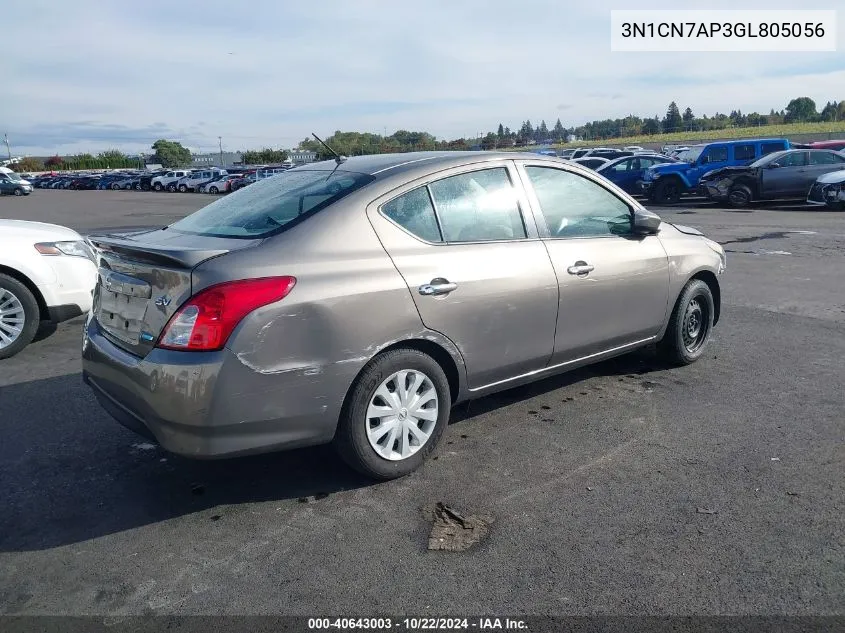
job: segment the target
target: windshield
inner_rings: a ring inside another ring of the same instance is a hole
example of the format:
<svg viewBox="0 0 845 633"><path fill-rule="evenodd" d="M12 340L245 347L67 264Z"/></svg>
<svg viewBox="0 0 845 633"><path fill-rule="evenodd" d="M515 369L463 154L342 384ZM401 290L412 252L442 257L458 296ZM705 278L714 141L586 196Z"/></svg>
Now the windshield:
<svg viewBox="0 0 845 633"><path fill-rule="evenodd" d="M784 151L780 152L775 152L764 156L750 164L749 167L755 168L764 166L778 159L787 153Z"/></svg>
<svg viewBox="0 0 845 633"><path fill-rule="evenodd" d="M260 180L246 188L241 189L172 224L169 228L176 231L209 236L247 238L263 237L280 231L282 227L309 213L315 212L339 200L354 191L375 180L375 176L338 170L333 172L322 170L318 171L290 171Z"/></svg>
<svg viewBox="0 0 845 633"><path fill-rule="evenodd" d="M683 151L678 154L676 158L682 161L690 163L694 163L702 153L705 147L704 145L700 146L696 146L689 149Z"/></svg>
<svg viewBox="0 0 845 633"><path fill-rule="evenodd" d="M19 182L22 180L20 176L16 173L12 172L8 173L5 173L6 177L10 180L14 182Z"/></svg>

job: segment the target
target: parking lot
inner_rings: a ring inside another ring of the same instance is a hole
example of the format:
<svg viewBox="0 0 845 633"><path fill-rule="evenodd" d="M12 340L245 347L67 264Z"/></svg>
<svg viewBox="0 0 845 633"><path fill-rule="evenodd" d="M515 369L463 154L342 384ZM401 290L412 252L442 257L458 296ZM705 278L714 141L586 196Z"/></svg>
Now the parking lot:
<svg viewBox="0 0 845 633"><path fill-rule="evenodd" d="M796 205L737 212L692 199L670 208L652 208L666 220L695 226L726 247L729 268L722 280L723 312L707 357L689 367L667 370L647 350L457 407L440 448L421 470L403 479L376 485L352 473L325 447L225 461L197 462L169 455L118 425L99 407L80 376L81 318L64 324L0 365L0 482L0 614L258 614L339 615L600 614L841 615L845 569L843 412L845 408L845 214ZM29 197L0 200L0 217L60 223L86 233L166 224L215 199L201 194L39 190ZM476 532L479 542L463 552L429 550L432 508L440 501L488 529Z"/></svg>

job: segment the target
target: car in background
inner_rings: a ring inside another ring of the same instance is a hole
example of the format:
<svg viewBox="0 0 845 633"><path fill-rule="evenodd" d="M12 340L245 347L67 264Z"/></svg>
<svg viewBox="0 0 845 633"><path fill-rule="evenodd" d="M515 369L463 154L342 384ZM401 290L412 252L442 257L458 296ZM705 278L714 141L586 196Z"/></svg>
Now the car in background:
<svg viewBox="0 0 845 633"><path fill-rule="evenodd" d="M139 179L139 183L142 191L148 191L153 188L152 183L153 178L167 174L167 170L156 170L156 171L145 173L140 175Z"/></svg>
<svg viewBox="0 0 845 633"><path fill-rule="evenodd" d="M100 180L99 176L87 175L74 178L69 182L65 188L75 190L95 190L98 188L98 184Z"/></svg>
<svg viewBox="0 0 845 633"><path fill-rule="evenodd" d="M136 175L130 175L114 181L110 184L110 189L115 190L141 190L140 176Z"/></svg>
<svg viewBox="0 0 845 633"><path fill-rule="evenodd" d="M829 172L819 177L811 187L806 198L806 202L813 205L824 205L834 210L845 210L845 170Z"/></svg>
<svg viewBox="0 0 845 633"><path fill-rule="evenodd" d="M593 170L596 170L610 162L610 159L606 158L589 156L584 158L574 159L569 161L583 166Z"/></svg>
<svg viewBox="0 0 845 633"><path fill-rule="evenodd" d="M373 478L392 479L417 469L440 442L454 404L655 344L670 364L690 364L703 356L721 312L719 276L727 265L723 248L696 230L663 221L611 183L577 164L529 153L467 151L359 156L311 164L257 182L166 227L125 235L88 237L99 253L100 273L82 339L83 378L102 406L119 423L158 442L166 450L195 458L218 458L332 442L349 465Z"/></svg>
<svg viewBox="0 0 845 633"><path fill-rule="evenodd" d="M41 323L47 321L56 323L82 315L90 310L97 273L93 252L78 233L68 228L52 224L17 220L0 220L0 359L8 358L18 353L32 341Z"/></svg>
<svg viewBox="0 0 845 633"><path fill-rule="evenodd" d="M748 206L752 201L779 199L806 199L812 185L821 175L845 169L845 154L829 150L810 150L796 149L769 154L746 166L727 167L709 172L701 179L700 192L713 201L726 202L731 206L739 208Z"/></svg>
<svg viewBox="0 0 845 633"><path fill-rule="evenodd" d="M232 179L230 187L231 191L233 192L250 185L256 183L256 175L254 171L249 173L243 174L238 178Z"/></svg>
<svg viewBox="0 0 845 633"><path fill-rule="evenodd" d="M677 162L657 165L648 169L637 185L638 191L645 194L651 202L660 204L675 203L685 194L697 192L700 179L708 172L725 167L747 165L768 154L789 149L789 141L785 139L766 138L716 142L697 145L680 154Z"/></svg>
<svg viewBox="0 0 845 633"><path fill-rule="evenodd" d="M198 170L180 179L176 183L176 189L182 193L198 190L203 185L228 174L226 170L215 168L214 169Z"/></svg>
<svg viewBox="0 0 845 633"><path fill-rule="evenodd" d="M0 195L6 195L23 196L31 194L34 189L32 183L13 172L8 171L6 172L0 172Z"/></svg>
<svg viewBox="0 0 845 633"><path fill-rule="evenodd" d="M198 190L202 193L216 194L221 193L228 193L232 191L232 182L241 178L241 174L228 174L215 180L213 180L200 186Z"/></svg>
<svg viewBox="0 0 845 633"><path fill-rule="evenodd" d="M818 141L805 144L798 144L796 143L792 144L793 147L803 149L828 149L836 151L841 151L845 150L845 140L827 140L825 141Z"/></svg>
<svg viewBox="0 0 845 633"><path fill-rule="evenodd" d="M151 179L151 188L156 191L160 192L165 190L173 192L176 191L176 184L180 179L190 175L194 171L189 169L181 169L179 170L170 170L162 174Z"/></svg>
<svg viewBox="0 0 845 633"><path fill-rule="evenodd" d="M637 182L643 178L646 170L653 166L666 163L677 162L673 159L659 154L651 154L639 153L632 156L623 157L612 160L596 168L597 172L631 195L637 191Z"/></svg>
<svg viewBox="0 0 845 633"><path fill-rule="evenodd" d="M631 146L627 146L623 147L624 151L639 152L643 152L647 151L646 149L640 146L634 145L629 145Z"/></svg>

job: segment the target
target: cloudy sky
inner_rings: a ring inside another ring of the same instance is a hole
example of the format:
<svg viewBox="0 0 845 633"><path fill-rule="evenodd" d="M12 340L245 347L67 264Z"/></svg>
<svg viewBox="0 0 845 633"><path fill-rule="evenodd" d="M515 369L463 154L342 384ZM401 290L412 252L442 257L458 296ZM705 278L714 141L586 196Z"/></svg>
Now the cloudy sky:
<svg viewBox="0 0 845 633"><path fill-rule="evenodd" d="M292 146L312 132L328 136L336 130L390 133L398 129L426 130L444 139L494 130L500 122L515 129L524 119L553 125L558 116L567 127L598 118L663 115L671 99L699 114L739 108L746 111L783 108L791 97L809 96L819 102L845 97L845 12L840 11L837 53L619 53L610 51L610 9L678 9L677 1L631 0L330 0L249 0L242 2L211 0L145 0L137 4L104 0L5 2L2 13L4 61L0 81L0 120L16 154L75 153L117 147L130 152L144 151L157 138L180 140L194 151L216 151L220 135L225 149ZM706 8L793 9L800 5L792 0L709 0ZM835 9L842 0L811 0L806 8Z"/></svg>

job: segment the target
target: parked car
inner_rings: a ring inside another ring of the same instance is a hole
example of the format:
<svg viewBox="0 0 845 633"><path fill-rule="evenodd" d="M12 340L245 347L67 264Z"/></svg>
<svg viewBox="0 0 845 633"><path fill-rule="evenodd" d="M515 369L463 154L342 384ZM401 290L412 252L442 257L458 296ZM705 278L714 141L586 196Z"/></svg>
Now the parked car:
<svg viewBox="0 0 845 633"><path fill-rule="evenodd" d="M96 280L96 269L93 252L78 233L68 228L52 224L17 220L0 220L0 359L8 358L18 353L31 342L42 321L59 322L79 316L91 309L92 293Z"/></svg>
<svg viewBox="0 0 845 633"><path fill-rule="evenodd" d="M159 170L155 171L142 174L139 178L139 183L142 191L148 191L153 188L152 181L156 177L165 175L167 172L167 170Z"/></svg>
<svg viewBox="0 0 845 633"><path fill-rule="evenodd" d="M256 174L253 172L244 175L239 178L234 179L231 184L231 191L235 191L239 189L243 188L256 182Z"/></svg>
<svg viewBox="0 0 845 633"><path fill-rule="evenodd" d="M830 208L836 210L845 210L845 170L840 170L826 173L818 178L812 186L807 196L806 200L809 204L818 205L825 205Z"/></svg>
<svg viewBox="0 0 845 633"><path fill-rule="evenodd" d="M161 175L155 177L151 179L151 187L156 191L161 191L165 190L172 191L176 191L176 185L177 181L191 174L193 170L186 170L174 170L168 171Z"/></svg>
<svg viewBox="0 0 845 633"><path fill-rule="evenodd" d="M176 183L176 188L179 192L183 193L196 190L201 186L228 174L227 170L217 169L209 169L207 170L198 170L180 179Z"/></svg>
<svg viewBox="0 0 845 633"><path fill-rule="evenodd" d="M637 182L643 179L646 170L655 165L674 162L674 159L661 155L644 153L626 157L622 157L608 162L596 168L597 173L606 178L628 193L635 193L637 189Z"/></svg>
<svg viewBox="0 0 845 633"><path fill-rule="evenodd" d="M818 141L805 144L799 144L795 143L791 144L792 147L802 149L828 149L836 151L841 151L845 150L845 140L827 140L825 141Z"/></svg>
<svg viewBox="0 0 845 633"><path fill-rule="evenodd" d="M590 169L596 170L610 162L610 160L606 158L598 157L586 157L582 158L576 159L569 161L581 165Z"/></svg>
<svg viewBox="0 0 845 633"><path fill-rule="evenodd" d="M811 187L818 177L827 173L845 169L845 154L829 150L803 150L799 149L772 153L747 166L739 167L727 167L709 172L701 180L701 192L713 201L726 201L733 207L744 207L757 200L778 199L805 199Z"/></svg>
<svg viewBox="0 0 845 633"><path fill-rule="evenodd" d="M331 442L349 464L371 477L387 479L413 472L438 444L454 404L656 343L671 363L688 364L702 357L720 314L720 274L726 269L725 250L696 230L663 222L616 186L587 169L558 159L524 153L467 151L358 156L296 168L219 199L168 227L124 236L91 236L99 255L100 275L82 340L83 378L106 410L121 424L159 442L167 450L196 458L222 457Z"/></svg>
<svg viewBox="0 0 845 633"><path fill-rule="evenodd" d="M233 181L238 180L242 177L238 174L228 174L204 184L199 187L199 191L203 193L217 194L220 193L229 193L232 189L232 185Z"/></svg>
<svg viewBox="0 0 845 633"><path fill-rule="evenodd" d="M98 186L99 180L99 176L82 176L80 177L74 178L67 184L66 188L74 190L96 190Z"/></svg>
<svg viewBox="0 0 845 633"><path fill-rule="evenodd" d="M13 172L2 172L0 175L0 195L10 194L8 195L22 196L31 194L34 188L30 182L22 178L17 174Z"/></svg>
<svg viewBox="0 0 845 633"><path fill-rule="evenodd" d="M621 157L632 156L635 152L606 148L595 148L584 155L584 158L604 158L610 160L614 160Z"/></svg>
<svg viewBox="0 0 845 633"><path fill-rule="evenodd" d="M141 176L133 175L112 182L110 188L114 190L141 190L140 177Z"/></svg>
<svg viewBox="0 0 845 633"><path fill-rule="evenodd" d="M635 145L631 145L629 146L625 146L624 149L626 151L639 152L643 152L647 151L646 149L640 146Z"/></svg>
<svg viewBox="0 0 845 633"><path fill-rule="evenodd" d="M765 155L778 151L789 149L789 141L785 139L752 139L746 140L728 141L696 145L678 156L678 162L653 166L646 171L642 180L637 183L638 191L647 195L650 201L661 204L677 202L684 193L696 193L701 178L705 173L725 167L747 165Z"/></svg>

